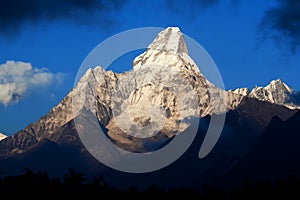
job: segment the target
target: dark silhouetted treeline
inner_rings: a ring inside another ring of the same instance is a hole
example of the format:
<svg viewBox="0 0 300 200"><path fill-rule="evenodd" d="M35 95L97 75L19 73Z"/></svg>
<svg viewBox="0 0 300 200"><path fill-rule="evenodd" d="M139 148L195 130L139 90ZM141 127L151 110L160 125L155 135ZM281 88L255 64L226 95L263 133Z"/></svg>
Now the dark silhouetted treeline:
<svg viewBox="0 0 300 200"><path fill-rule="evenodd" d="M126 198L140 198L151 198L155 199L160 198L168 198L172 197L190 199L202 199L206 200L213 199L235 199L239 200L256 199L260 199L264 198L269 199L300 199L300 179L294 178L281 179L275 182L262 181L256 184L252 184L246 180L244 182L240 187L225 191L219 189L208 185L205 185L198 190L185 188L180 188L164 190L155 185L151 186L145 190L139 191L134 187L130 187L124 191L110 186L105 182L103 178L95 178L92 180L87 181L84 174L71 170L61 178L50 178L47 172L39 171L34 173L32 170L26 169L24 175L12 176L2 176L0 179L0 195L11 198L18 197L28 198L26 197L37 197L42 199L54 197L54 198L66 196L67 197L92 197L98 199L103 199L104 197L115 198L119 197Z"/></svg>

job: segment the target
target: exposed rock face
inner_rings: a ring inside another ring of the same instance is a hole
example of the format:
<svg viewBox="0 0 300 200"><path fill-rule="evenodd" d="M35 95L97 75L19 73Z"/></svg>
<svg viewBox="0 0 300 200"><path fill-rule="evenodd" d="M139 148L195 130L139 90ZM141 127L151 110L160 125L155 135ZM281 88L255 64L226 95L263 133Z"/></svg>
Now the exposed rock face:
<svg viewBox="0 0 300 200"><path fill-rule="evenodd" d="M246 96L250 94L250 90L247 88L238 88L234 90L230 90L228 91L236 94L239 94L245 96Z"/></svg>

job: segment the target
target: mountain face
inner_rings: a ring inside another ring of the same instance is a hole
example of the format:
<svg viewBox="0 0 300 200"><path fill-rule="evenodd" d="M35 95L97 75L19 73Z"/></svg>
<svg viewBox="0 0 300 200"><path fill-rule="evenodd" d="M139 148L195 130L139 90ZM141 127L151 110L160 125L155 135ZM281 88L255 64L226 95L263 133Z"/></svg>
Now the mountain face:
<svg viewBox="0 0 300 200"><path fill-rule="evenodd" d="M293 98L288 99L293 92L287 85L280 81L274 81L269 86L260 89L256 88L250 92L247 88L226 91L216 87L200 72L197 66L190 56L182 34L177 27L169 27L158 34L145 52L134 59L132 70L120 74L105 70L99 66L87 70L75 87L66 97L45 116L36 122L29 125L24 129L0 142L0 166L12 169L11 166L22 168L29 166L34 169L45 168L50 171L56 171L64 165L64 169L80 167L80 170L89 172L98 167L103 168L101 164L89 154L81 142L78 133L81 124L76 124L76 120L83 115L91 115L96 117L98 123L106 130L105 134L114 143L122 149L133 152L150 152L155 151L190 126L189 118L196 117L206 119L212 116L228 112L223 135L225 139L231 137L230 144L220 147L218 151L223 155L228 153L229 161L235 162L239 157L238 152L244 152L251 147L250 141L254 141L256 136L266 128L274 116L278 116L281 120L286 120L293 115L298 107L288 101ZM197 160L191 161L191 166L200 166L204 163ZM215 162L223 162L224 158L216 157ZM199 131L203 140L202 126ZM196 168L190 171L195 172ZM236 142L242 144L232 144ZM51 153L47 152L48 148ZM211 166L210 162L207 166Z"/></svg>
<svg viewBox="0 0 300 200"><path fill-rule="evenodd" d="M195 92L198 100L198 107L199 111L197 111L201 117L214 113L221 113L234 108L238 105L241 100L240 95L229 93L216 87L210 82L205 77L199 70L199 68L188 54L188 50L185 43L183 36L178 27L170 27L158 34L158 35L143 54L134 59L133 66L134 71L137 71L150 65L164 66L164 70L169 71L180 71L180 76L189 82ZM175 78L171 76L171 80Z"/></svg>
<svg viewBox="0 0 300 200"><path fill-rule="evenodd" d="M0 134L0 141L6 138L7 136L1 133Z"/></svg>

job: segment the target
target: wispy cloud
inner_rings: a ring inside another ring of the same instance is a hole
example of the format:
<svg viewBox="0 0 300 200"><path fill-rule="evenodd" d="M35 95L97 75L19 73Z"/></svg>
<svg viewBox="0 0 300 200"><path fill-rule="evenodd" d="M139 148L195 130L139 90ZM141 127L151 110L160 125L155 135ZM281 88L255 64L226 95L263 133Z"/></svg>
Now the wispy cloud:
<svg viewBox="0 0 300 200"><path fill-rule="evenodd" d="M11 61L7 61L6 63L0 65L0 104L7 106L10 104L19 102L19 100L23 98L31 92L35 90L44 88L53 84L60 83L63 81L64 75L63 73L53 73L49 72L47 68L33 68L31 63Z"/></svg>
<svg viewBox="0 0 300 200"><path fill-rule="evenodd" d="M71 21L77 23L90 23L92 15L96 12L101 13L101 19L97 19L97 23L113 23L113 19L111 19L110 13L121 8L126 2L126 0L81 0L32 0L21 1L17 0L10 0L8 1L1 1L0 12L0 33L10 35L17 32L21 29L23 25L30 24L34 24L44 21L60 20L62 19Z"/></svg>
<svg viewBox="0 0 300 200"><path fill-rule="evenodd" d="M277 0L278 4L274 7L266 11L259 26L261 32L264 39L272 39L275 43L280 44L288 44L290 47L292 52L295 54L300 45L300 0Z"/></svg>

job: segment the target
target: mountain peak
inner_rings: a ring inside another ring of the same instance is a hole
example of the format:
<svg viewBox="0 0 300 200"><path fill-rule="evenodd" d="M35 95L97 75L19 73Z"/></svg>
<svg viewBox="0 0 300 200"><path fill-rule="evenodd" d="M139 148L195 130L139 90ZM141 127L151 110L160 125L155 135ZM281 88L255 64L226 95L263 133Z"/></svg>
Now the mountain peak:
<svg viewBox="0 0 300 200"><path fill-rule="evenodd" d="M279 78L275 80L273 80L269 83L283 83L283 81Z"/></svg>
<svg viewBox="0 0 300 200"><path fill-rule="evenodd" d="M171 52L178 53L188 53L188 52L184 38L183 34L182 33L178 27L169 27L162 31L161 31L153 41L148 47L148 49Z"/></svg>
<svg viewBox="0 0 300 200"><path fill-rule="evenodd" d="M0 134L0 141L6 138L7 136L1 133Z"/></svg>
<svg viewBox="0 0 300 200"><path fill-rule="evenodd" d="M288 93L292 93L293 91L293 89L291 88L280 79L275 79L277 80L272 80L269 85L268 85L264 88L269 89L274 91L275 90L284 90L288 92Z"/></svg>
<svg viewBox="0 0 300 200"><path fill-rule="evenodd" d="M171 67L178 70L185 71L186 69L192 73L197 72L195 73L200 73L199 69L191 58L189 57L187 47L183 35L178 27L168 27L160 32L148 47L146 51L140 55L135 58L133 62L133 68L138 70L141 66L148 65L161 65Z"/></svg>
<svg viewBox="0 0 300 200"><path fill-rule="evenodd" d="M300 107L299 106L290 102L291 98L291 97L294 93L293 89L291 88L280 79L275 79L277 80L272 80L267 86L263 87L256 87L250 92L249 96L257 99L261 101L267 101L274 104L283 105L291 109L295 109Z"/></svg>

